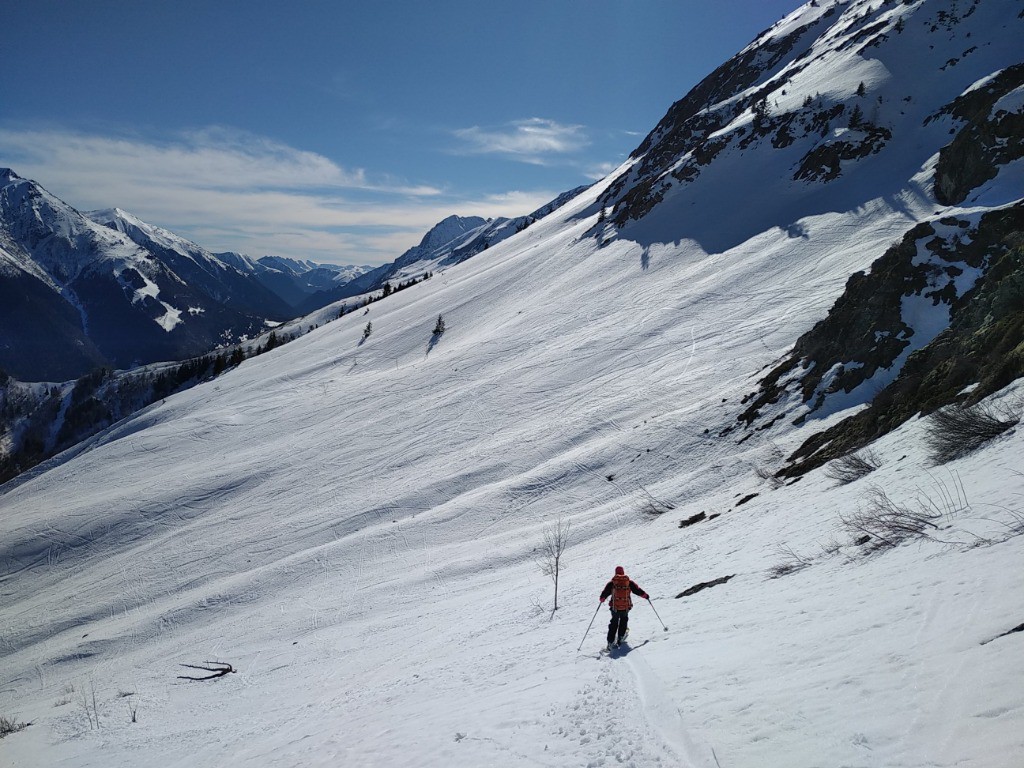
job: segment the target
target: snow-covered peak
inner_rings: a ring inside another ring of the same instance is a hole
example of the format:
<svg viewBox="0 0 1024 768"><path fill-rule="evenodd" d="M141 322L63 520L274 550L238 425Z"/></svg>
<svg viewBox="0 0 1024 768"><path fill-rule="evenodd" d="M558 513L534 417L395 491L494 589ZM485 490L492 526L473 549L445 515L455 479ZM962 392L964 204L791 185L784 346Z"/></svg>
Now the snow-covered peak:
<svg viewBox="0 0 1024 768"><path fill-rule="evenodd" d="M38 184L8 172L8 181L0 190L0 236L23 254L22 260L42 268L55 285L67 285L86 269L105 263L104 269L119 269L119 265L146 262L145 255L138 246L125 236L97 224Z"/></svg>
<svg viewBox="0 0 1024 768"><path fill-rule="evenodd" d="M84 215L94 222L113 230L123 233L137 243L146 247L154 246L170 250L193 259L199 258L209 261L217 261L212 254L196 244L165 229L148 223L136 216L119 208L112 208L86 212Z"/></svg>
<svg viewBox="0 0 1024 768"><path fill-rule="evenodd" d="M119 208L116 207L85 212L85 215L95 222L114 229L122 229L124 226L131 225L143 227L148 226L142 220L130 213Z"/></svg>
<svg viewBox="0 0 1024 768"><path fill-rule="evenodd" d="M279 256L265 255L256 260L266 268L279 271L296 276L304 274L321 266L311 260L303 260Z"/></svg>
<svg viewBox="0 0 1024 768"><path fill-rule="evenodd" d="M487 219L478 216L464 217L456 215L451 215L432 227L425 235L416 247L422 252L428 252L446 245L469 232L487 223Z"/></svg>

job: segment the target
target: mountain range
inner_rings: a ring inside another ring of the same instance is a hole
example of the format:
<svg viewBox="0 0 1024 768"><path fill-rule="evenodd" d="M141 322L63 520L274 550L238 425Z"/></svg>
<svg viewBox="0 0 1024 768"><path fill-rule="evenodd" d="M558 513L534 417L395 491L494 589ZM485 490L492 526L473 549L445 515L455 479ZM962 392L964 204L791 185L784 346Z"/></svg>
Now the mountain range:
<svg viewBox="0 0 1024 768"><path fill-rule="evenodd" d="M267 319L279 321L293 316L287 303L257 280L201 248L117 210L98 212L91 217L72 208L33 182L21 178L8 168L0 171L0 311L0 366L20 379L60 381L70 379L101 365L126 368L154 361L179 359L211 350L219 344L235 342L263 331Z"/></svg>
<svg viewBox="0 0 1024 768"><path fill-rule="evenodd" d="M1015 0L813 0L774 24L680 99L619 168L519 231L413 285L341 314L340 304L324 306L320 327L158 401L0 487L0 709L13 725L1 748L16 765L332 765L671 766L1016 768L1024 751L1024 700L1019 671L1024 625L1024 430L1024 14ZM634 596L626 644L608 651L602 589L620 564L650 598ZM487 222L450 220L444 226L463 241Z"/></svg>
<svg viewBox="0 0 1024 768"><path fill-rule="evenodd" d="M0 180L0 369L24 381L61 381L76 378L99 366L128 368L154 362L180 360L255 337L273 323L306 315L334 302L381 289L385 283L419 278L427 272L464 261L524 228L584 189L570 191L531 214L513 219L450 216L429 230L421 242L393 262L379 267L325 264L272 256L255 259L232 252L215 253L118 208L81 213L10 169L1 169Z"/></svg>

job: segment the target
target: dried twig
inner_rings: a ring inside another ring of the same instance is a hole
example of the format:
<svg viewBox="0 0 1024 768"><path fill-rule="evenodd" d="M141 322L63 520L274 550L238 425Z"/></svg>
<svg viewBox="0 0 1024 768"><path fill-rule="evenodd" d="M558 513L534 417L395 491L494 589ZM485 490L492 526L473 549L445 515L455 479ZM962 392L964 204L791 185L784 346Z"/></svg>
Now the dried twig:
<svg viewBox="0 0 1024 768"><path fill-rule="evenodd" d="M235 673L236 671L230 664L221 662L202 662L202 665L181 664L179 665L187 668L200 670L212 673L206 676L178 676L178 679L194 681L204 681L222 677L230 673Z"/></svg>
<svg viewBox="0 0 1024 768"><path fill-rule="evenodd" d="M836 480L842 485L851 483L878 469L881 465L880 461L872 451L864 450L858 453L848 454L833 461L825 470L825 474L831 478Z"/></svg>

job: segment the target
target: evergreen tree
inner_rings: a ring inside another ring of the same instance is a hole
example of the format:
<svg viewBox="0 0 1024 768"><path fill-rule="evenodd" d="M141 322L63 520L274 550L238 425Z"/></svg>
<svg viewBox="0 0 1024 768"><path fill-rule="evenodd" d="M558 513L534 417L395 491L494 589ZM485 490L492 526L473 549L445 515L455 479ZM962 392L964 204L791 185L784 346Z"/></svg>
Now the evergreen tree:
<svg viewBox="0 0 1024 768"><path fill-rule="evenodd" d="M849 120L849 128L854 129L861 127L864 118L863 113L859 105L855 105Z"/></svg>

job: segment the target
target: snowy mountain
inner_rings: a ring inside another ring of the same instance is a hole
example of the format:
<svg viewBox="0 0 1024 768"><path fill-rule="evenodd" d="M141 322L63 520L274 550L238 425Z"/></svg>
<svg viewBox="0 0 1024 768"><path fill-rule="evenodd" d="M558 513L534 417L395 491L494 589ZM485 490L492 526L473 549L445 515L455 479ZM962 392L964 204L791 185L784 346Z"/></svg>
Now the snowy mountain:
<svg viewBox="0 0 1024 768"><path fill-rule="evenodd" d="M264 256L254 261L239 257L245 261L248 271L252 272L260 282L280 296L296 311L309 296L321 291L327 291L349 282L372 269L371 265L346 265L322 264L307 260L300 260L274 256ZM237 254L217 254L224 260Z"/></svg>
<svg viewBox="0 0 1024 768"><path fill-rule="evenodd" d="M334 302L380 289L387 283L413 280L469 259L519 232L560 207L587 188L583 186L562 194L532 213L511 219L503 217L492 218L449 216L430 229L419 244L409 249L393 262L369 270L347 283L313 295L300 305L302 312L310 312Z"/></svg>
<svg viewBox="0 0 1024 768"><path fill-rule="evenodd" d="M222 305L242 311L257 311L279 320L291 316L291 308L277 296L251 277L258 270L252 260L238 254L214 254L198 245L166 230L146 223L129 213L117 208L84 213L86 217L94 222L123 233L170 268L187 284L198 287Z"/></svg>
<svg viewBox="0 0 1024 768"><path fill-rule="evenodd" d="M1015 85L1024 12L1011 0L814 1L777 23L683 98L620 169L531 225L472 258L150 407L0 488L0 717L30 725L2 739L0 750L12 765L565 766L841 766L1016 768L1024 751L1024 699L1018 670L1024 633L1024 433L1016 423L1024 409L1024 349L1021 84ZM597 598L618 564L652 597L634 600L627 648L603 655L607 614ZM572 533L561 560L557 611L543 549L561 520ZM947 424L962 415L1003 426L972 442ZM818 464L829 444L859 451Z"/></svg>
<svg viewBox="0 0 1024 768"><path fill-rule="evenodd" d="M125 367L157 360L173 360L205 352L217 345L261 332L266 318L281 320L291 315L286 304L259 283L193 244L118 210L94 213L90 219L34 183L4 168L0 173L0 293L0 367L21 379L58 381L73 378L98 365Z"/></svg>

